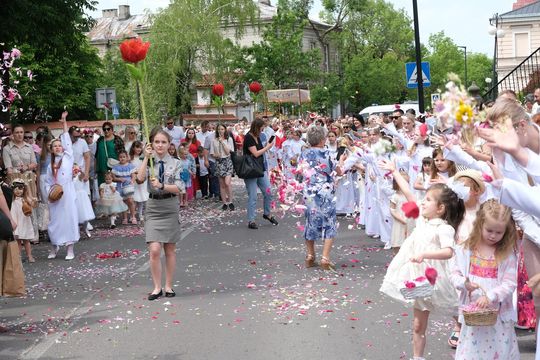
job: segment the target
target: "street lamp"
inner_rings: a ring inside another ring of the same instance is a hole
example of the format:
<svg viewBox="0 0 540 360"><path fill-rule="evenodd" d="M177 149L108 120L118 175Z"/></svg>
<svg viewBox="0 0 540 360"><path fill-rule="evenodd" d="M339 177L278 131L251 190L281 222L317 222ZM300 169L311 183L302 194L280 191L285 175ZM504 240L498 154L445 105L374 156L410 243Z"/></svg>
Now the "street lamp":
<svg viewBox="0 0 540 360"><path fill-rule="evenodd" d="M468 85L467 76L467 47L465 46L458 46L458 48L462 48L464 51L464 67L465 71L464 80L464 86L466 90L467 88L467 83Z"/></svg>
<svg viewBox="0 0 540 360"><path fill-rule="evenodd" d="M490 20L490 26L488 30L488 34L494 37L494 47L493 68L493 72L492 81L496 87L498 82L497 75L497 65L498 43L498 38L503 38L506 32L502 29L498 29L499 21L499 16L497 12ZM497 95L497 90L495 87L492 98L494 100Z"/></svg>

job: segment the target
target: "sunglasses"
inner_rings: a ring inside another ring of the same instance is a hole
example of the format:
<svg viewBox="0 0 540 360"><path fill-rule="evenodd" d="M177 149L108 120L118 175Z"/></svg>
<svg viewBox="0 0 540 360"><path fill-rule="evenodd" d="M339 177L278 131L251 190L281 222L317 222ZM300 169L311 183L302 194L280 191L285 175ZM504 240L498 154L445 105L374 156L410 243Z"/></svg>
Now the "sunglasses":
<svg viewBox="0 0 540 360"><path fill-rule="evenodd" d="M129 134L134 135L137 133L135 132L129 132Z"/></svg>
<svg viewBox="0 0 540 360"><path fill-rule="evenodd" d="M400 117L398 116L389 116L390 119L397 119Z"/></svg>
<svg viewBox="0 0 540 360"><path fill-rule="evenodd" d="M343 126L344 129L349 128L351 127L349 126Z"/></svg>
<svg viewBox="0 0 540 360"><path fill-rule="evenodd" d="M33 136L24 136L24 139L33 139Z"/></svg>
<svg viewBox="0 0 540 360"><path fill-rule="evenodd" d="M113 129L109 127L105 127L104 129L103 127L103 131L110 131Z"/></svg>
<svg viewBox="0 0 540 360"><path fill-rule="evenodd" d="M168 125L173 125L173 123L171 122L169 123L166 124Z"/></svg>

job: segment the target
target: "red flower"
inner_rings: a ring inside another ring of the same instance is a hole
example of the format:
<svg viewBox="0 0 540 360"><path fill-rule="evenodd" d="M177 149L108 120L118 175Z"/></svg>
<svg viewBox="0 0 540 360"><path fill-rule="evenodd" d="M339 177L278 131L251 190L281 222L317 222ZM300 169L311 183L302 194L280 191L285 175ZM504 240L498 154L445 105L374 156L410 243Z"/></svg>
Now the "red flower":
<svg viewBox="0 0 540 360"><path fill-rule="evenodd" d="M224 93L224 85L220 83L216 84L215 83L212 87L212 93L216 96L222 96Z"/></svg>
<svg viewBox="0 0 540 360"><path fill-rule="evenodd" d="M421 137L425 137L427 134L428 130L428 126L425 123L420 125L419 130Z"/></svg>
<svg viewBox="0 0 540 360"><path fill-rule="evenodd" d="M429 268L426 268L425 273L426 278L427 278L431 285L434 285L436 281L438 274L436 269L431 267L427 267Z"/></svg>
<svg viewBox="0 0 540 360"><path fill-rule="evenodd" d="M414 218L414 219L418 218L419 214L419 209L416 203L414 202L407 202L402 205L402 210L407 218Z"/></svg>
<svg viewBox="0 0 540 360"><path fill-rule="evenodd" d="M489 183L493 181L493 179L490 175L486 173L482 173L482 177L484 181Z"/></svg>
<svg viewBox="0 0 540 360"><path fill-rule="evenodd" d="M260 92L262 88L261 84L259 82L255 81L254 81L249 84L249 90L254 93L256 94Z"/></svg>
<svg viewBox="0 0 540 360"><path fill-rule="evenodd" d="M426 277L422 276L419 277L414 280L417 282L422 282L426 280Z"/></svg>
<svg viewBox="0 0 540 360"><path fill-rule="evenodd" d="M415 288L416 286L417 285L413 282L409 281L405 281L405 287L411 289L411 288Z"/></svg>
<svg viewBox="0 0 540 360"><path fill-rule="evenodd" d="M121 52L122 57L124 61L136 64L137 63L145 59L150 46L150 42L144 42L139 38L132 38L134 39L129 39L122 42L119 47Z"/></svg>

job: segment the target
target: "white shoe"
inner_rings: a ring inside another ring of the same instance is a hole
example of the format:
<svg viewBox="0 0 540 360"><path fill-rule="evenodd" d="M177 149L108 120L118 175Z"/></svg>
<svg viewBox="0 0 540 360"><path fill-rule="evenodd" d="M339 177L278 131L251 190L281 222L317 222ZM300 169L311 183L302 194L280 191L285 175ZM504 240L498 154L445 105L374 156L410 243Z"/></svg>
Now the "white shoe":
<svg viewBox="0 0 540 360"><path fill-rule="evenodd" d="M92 231L94 229L90 222L87 222L87 231ZM87 233L88 235L88 232Z"/></svg>
<svg viewBox="0 0 540 360"><path fill-rule="evenodd" d="M373 239L377 239L380 238L380 235L373 235L372 237Z"/></svg>
<svg viewBox="0 0 540 360"><path fill-rule="evenodd" d="M74 245L72 244L67 246L67 254L65 258L65 260L73 260L75 256L74 253Z"/></svg>
<svg viewBox="0 0 540 360"><path fill-rule="evenodd" d="M385 243L384 249L387 250L391 249L391 247L392 249L391 244L387 243L386 245Z"/></svg>
<svg viewBox="0 0 540 360"><path fill-rule="evenodd" d="M88 227L85 231L86 236L89 238L91 238L90 228L89 230Z"/></svg>
<svg viewBox="0 0 540 360"><path fill-rule="evenodd" d="M53 246L50 250L47 258L50 259L55 259L59 250L59 247L57 246Z"/></svg>

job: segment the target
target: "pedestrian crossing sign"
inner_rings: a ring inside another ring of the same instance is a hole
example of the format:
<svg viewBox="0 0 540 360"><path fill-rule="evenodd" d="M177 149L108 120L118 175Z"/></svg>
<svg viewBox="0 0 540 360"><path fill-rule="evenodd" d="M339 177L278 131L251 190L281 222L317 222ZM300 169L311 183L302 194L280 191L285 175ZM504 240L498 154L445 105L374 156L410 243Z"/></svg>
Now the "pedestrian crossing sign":
<svg viewBox="0 0 540 360"><path fill-rule="evenodd" d="M406 70L407 88L418 88L417 73L417 67L415 62L406 63ZM427 87L431 85L430 66L429 62L421 62L422 72L422 77L423 87Z"/></svg>

